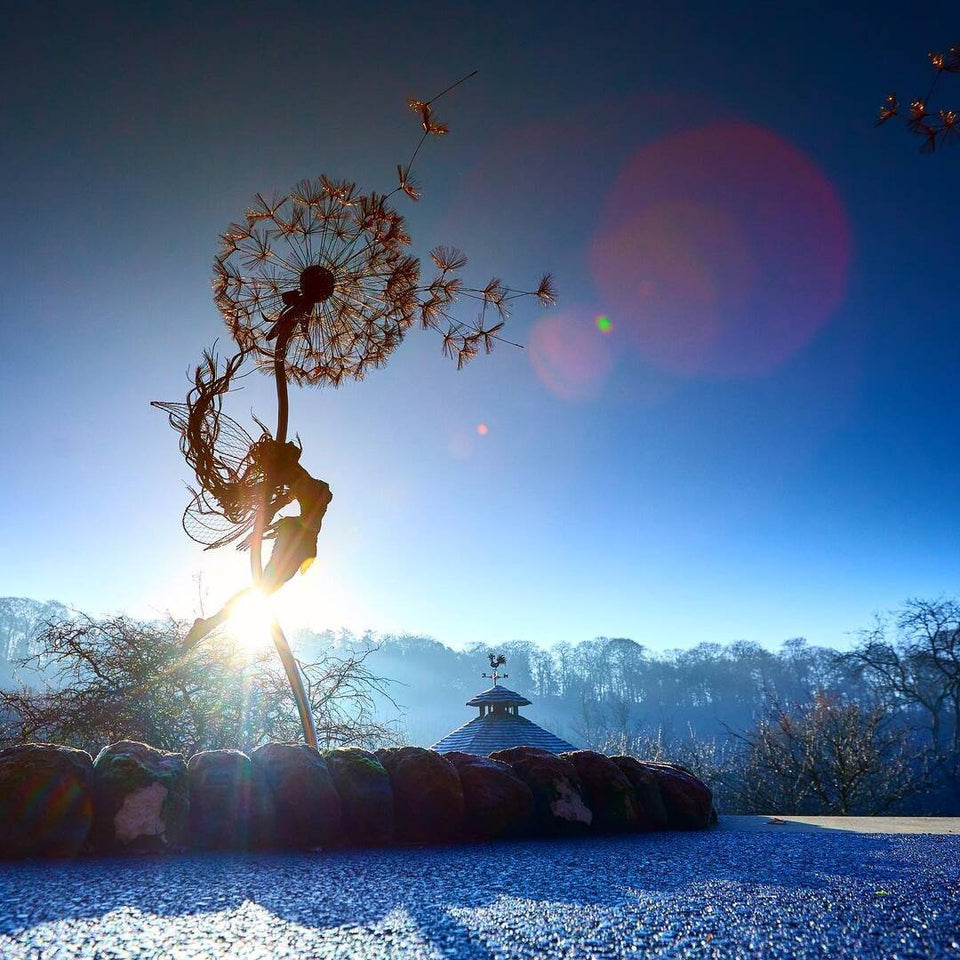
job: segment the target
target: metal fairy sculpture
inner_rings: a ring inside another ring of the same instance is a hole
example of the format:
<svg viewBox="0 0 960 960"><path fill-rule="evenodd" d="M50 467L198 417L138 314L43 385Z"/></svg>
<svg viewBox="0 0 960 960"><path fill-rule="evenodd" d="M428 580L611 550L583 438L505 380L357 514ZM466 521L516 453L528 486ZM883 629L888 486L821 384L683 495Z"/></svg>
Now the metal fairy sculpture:
<svg viewBox="0 0 960 960"><path fill-rule="evenodd" d="M415 324L441 333L443 353L457 360L458 368L500 339L512 299L534 295L544 306L556 303L552 277L545 273L534 290L513 290L494 277L485 287L467 287L459 275L468 260L458 249L439 246L429 253L436 272L424 283L420 260L408 252L411 241L402 217L389 202L398 193L416 201L421 196L410 172L425 139L449 132L435 116L433 103L468 76L429 101L409 100L420 121L423 133L408 163L397 167L398 183L390 193L361 193L354 183L321 177L300 182L289 194L268 199L258 194L243 220L226 229L214 265L214 300L239 349L222 367L215 353L206 351L184 403L155 402L181 436L180 449L198 482L182 521L188 536L211 550L235 542L250 550L252 585L236 593L214 617L196 620L185 641L190 649L227 619L236 600L253 589L273 593L315 559L322 520L333 497L327 483L310 475L300 463L301 445L288 440L288 384L337 386L347 379L362 379L369 368L382 366ZM277 425L273 433L257 419L257 438L222 411L223 400L247 359L273 376L277 393ZM271 620L272 637L295 696L306 742L318 746L310 705L297 663L276 619ZM479 305L472 320L459 319L454 312L463 299ZM268 563L263 565L263 541L274 540ZM278 515L295 502L298 515Z"/></svg>
<svg viewBox="0 0 960 960"><path fill-rule="evenodd" d="M960 114L957 110L944 108L937 109L931 108L931 100L942 75L946 73L960 74L960 46L952 46L944 53L930 52L928 58L934 71L930 85L924 97L911 100L908 108L904 111L896 95L892 93L887 96L880 108L875 125L880 126L895 117L903 118L910 133L922 139L921 152L932 153L939 144L950 142L960 137Z"/></svg>

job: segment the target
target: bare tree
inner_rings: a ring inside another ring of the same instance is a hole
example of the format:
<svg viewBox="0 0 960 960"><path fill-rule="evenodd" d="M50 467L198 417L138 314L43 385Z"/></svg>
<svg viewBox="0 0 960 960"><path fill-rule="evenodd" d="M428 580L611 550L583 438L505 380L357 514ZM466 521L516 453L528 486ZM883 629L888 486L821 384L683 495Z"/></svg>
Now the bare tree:
<svg viewBox="0 0 960 960"><path fill-rule="evenodd" d="M907 731L889 724L882 706L869 710L855 703L844 703L819 690L810 705L784 710L773 702L769 716L741 738L747 748L739 806L746 812L854 815L876 815L887 813L925 786L924 772L911 762Z"/></svg>
<svg viewBox="0 0 960 960"><path fill-rule="evenodd" d="M943 599L933 601L914 599L907 602L891 623L886 618L878 618L873 628L863 633L855 650L846 656L847 661L859 669L875 688L879 699L923 718L936 764L942 774L955 781L960 779L960 606L955 600Z"/></svg>
<svg viewBox="0 0 960 960"><path fill-rule="evenodd" d="M157 625L119 616L100 620L87 617L47 624L38 637L39 652L21 661L20 666L34 668L46 678L43 688L0 691L0 743L45 740L66 743L95 751L118 739L139 739L159 748L192 753L201 749L232 747L249 749L270 739L291 740L299 738L300 720L282 669L266 652L252 657L223 635L214 642L184 653L184 626L172 620ZM338 656L326 655L311 663L300 663L321 746L389 744L398 739L395 729L376 718L375 698L391 702L387 684L365 665L369 650Z"/></svg>

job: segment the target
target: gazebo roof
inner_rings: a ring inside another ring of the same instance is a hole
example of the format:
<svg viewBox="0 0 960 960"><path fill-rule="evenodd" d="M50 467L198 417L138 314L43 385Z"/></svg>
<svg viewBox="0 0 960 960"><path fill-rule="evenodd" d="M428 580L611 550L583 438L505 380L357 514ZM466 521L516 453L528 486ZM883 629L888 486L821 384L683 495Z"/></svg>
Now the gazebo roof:
<svg viewBox="0 0 960 960"><path fill-rule="evenodd" d="M576 750L574 746L519 715L508 713L489 713L484 716L474 718L433 745L431 749L439 753L455 751L482 756L486 756L495 751L518 746L535 747L555 754ZM530 703L521 697L519 703Z"/></svg>
<svg viewBox="0 0 960 960"><path fill-rule="evenodd" d="M531 701L519 694L496 684L466 702L466 706L481 706L489 704L493 705L514 706L530 705Z"/></svg>
<svg viewBox="0 0 960 960"><path fill-rule="evenodd" d="M490 653L491 673L482 675L493 680L492 686L466 702L467 706L478 707L480 715L442 738L430 748L438 753L461 752L485 757L496 751L522 746L534 747L555 754L576 750L574 746L519 715L519 707L532 704L527 698L498 684L498 679L507 675L498 673L498 668L506 663L506 657Z"/></svg>

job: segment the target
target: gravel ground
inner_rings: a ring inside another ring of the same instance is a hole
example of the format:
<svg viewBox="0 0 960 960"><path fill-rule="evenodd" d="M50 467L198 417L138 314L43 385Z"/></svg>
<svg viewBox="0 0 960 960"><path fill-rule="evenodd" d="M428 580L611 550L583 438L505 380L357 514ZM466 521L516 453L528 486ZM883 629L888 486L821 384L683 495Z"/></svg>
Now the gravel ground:
<svg viewBox="0 0 960 960"><path fill-rule="evenodd" d="M7 958L117 958L140 957L212 958L323 957L361 958L682 957L960 957L960 837L849 834L836 832L777 834L724 831L325 854L215 855L0 865L0 956Z"/></svg>

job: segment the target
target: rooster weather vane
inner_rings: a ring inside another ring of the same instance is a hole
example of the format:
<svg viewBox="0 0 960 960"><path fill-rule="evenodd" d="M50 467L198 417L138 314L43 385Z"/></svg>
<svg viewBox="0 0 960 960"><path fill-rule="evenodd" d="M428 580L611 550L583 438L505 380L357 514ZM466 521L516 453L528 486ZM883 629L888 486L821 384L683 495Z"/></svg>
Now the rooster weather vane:
<svg viewBox="0 0 960 960"><path fill-rule="evenodd" d="M213 617L197 619L184 641L189 651L229 617L237 600L254 590L271 595L315 560L322 520L333 498L328 483L311 475L301 464L302 445L288 438L289 403L288 384L330 386L361 379L370 368L383 366L414 324L441 334L443 353L462 367L482 349L489 353L501 335L513 299L532 296L545 306L556 304L552 275L544 274L534 290L514 290L495 277L482 288L465 286L460 274L468 259L458 248L439 246L429 252L434 274L424 281L420 259L407 253L412 238L390 200L399 192L415 202L421 195L410 171L427 137L448 134L448 128L435 117L433 103L474 75L476 70L431 99L407 101L419 118L423 132L408 163L397 166L398 184L388 193L360 193L354 183L326 177L301 181L289 194L268 199L259 193L242 221L229 225L214 263L214 300L238 348L222 365L214 349L205 351L184 402L156 402L180 436L180 451L197 480L183 518L184 532L210 550L234 543L250 552L252 584L234 594ZM222 405L248 361L274 377L277 396L277 424L274 432L256 417L257 437L223 412ZM295 697L306 744L318 747L312 712L297 662L276 618L271 618L271 635ZM460 319L457 307L467 299L478 306L472 320ZM267 564L263 564L263 541L274 541ZM295 503L297 515L280 515Z"/></svg>
<svg viewBox="0 0 960 960"><path fill-rule="evenodd" d="M499 668L505 665L507 661L505 655L497 655L490 653L488 658L491 668L491 674L484 673L480 676L493 680L495 686L497 686L499 679L506 679L510 675L498 672Z"/></svg>

